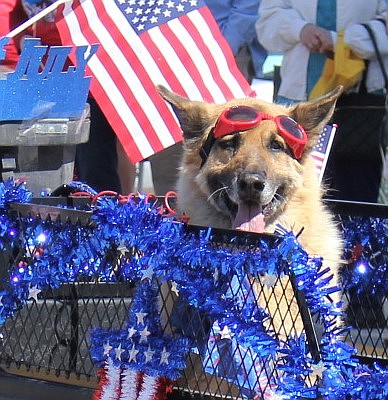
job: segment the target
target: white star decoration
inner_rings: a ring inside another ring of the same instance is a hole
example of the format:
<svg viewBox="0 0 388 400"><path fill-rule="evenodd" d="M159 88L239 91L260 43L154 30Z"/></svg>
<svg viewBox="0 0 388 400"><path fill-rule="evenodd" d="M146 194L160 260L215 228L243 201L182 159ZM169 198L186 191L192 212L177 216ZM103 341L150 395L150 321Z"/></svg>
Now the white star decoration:
<svg viewBox="0 0 388 400"><path fill-rule="evenodd" d="M120 343L120 345L116 348L113 350L115 350L115 354L116 358L117 359L121 361L121 356L123 352L125 352L124 348L123 350Z"/></svg>
<svg viewBox="0 0 388 400"><path fill-rule="evenodd" d="M147 278L151 280L153 276L154 272L153 268L149 266L147 269L143 270L142 271L142 280L147 279Z"/></svg>
<svg viewBox="0 0 388 400"><path fill-rule="evenodd" d="M268 288L273 288L275 285L278 277L274 275L268 274L266 273L261 279L262 283Z"/></svg>
<svg viewBox="0 0 388 400"><path fill-rule="evenodd" d="M164 364L168 365L169 363L169 359L170 353L166 351L166 347L164 347L162 352L161 353L160 365L163 364Z"/></svg>
<svg viewBox="0 0 388 400"><path fill-rule="evenodd" d="M220 333L221 337L221 339L231 339L231 332L229 328L225 325L223 329Z"/></svg>
<svg viewBox="0 0 388 400"><path fill-rule="evenodd" d="M136 313L137 320L137 324L140 325L145 325L144 323L144 319L148 314L143 312L140 312Z"/></svg>
<svg viewBox="0 0 388 400"><path fill-rule="evenodd" d="M122 255L124 255L129 252L129 250L123 242L121 243L120 243L117 249Z"/></svg>
<svg viewBox="0 0 388 400"><path fill-rule="evenodd" d="M144 352L145 358L145 363L151 362L154 354L156 352L151 350L151 349L149 345L147 351Z"/></svg>
<svg viewBox="0 0 388 400"><path fill-rule="evenodd" d="M219 273L218 268L216 269L215 270L213 274L214 283L217 283L219 278Z"/></svg>
<svg viewBox="0 0 388 400"><path fill-rule="evenodd" d="M104 345L104 356L109 356L109 354L113 347L111 345L110 347L109 341L105 344Z"/></svg>
<svg viewBox="0 0 388 400"><path fill-rule="evenodd" d="M178 297L179 295L179 290L177 286L177 283L174 281L172 281L171 284L171 291L175 293Z"/></svg>
<svg viewBox="0 0 388 400"><path fill-rule="evenodd" d="M140 343L142 343L147 342L147 338L151 333L152 332L148 331L147 326L141 331L139 331L140 335Z"/></svg>
<svg viewBox="0 0 388 400"><path fill-rule="evenodd" d="M37 303L38 299L38 294L42 291L35 286L34 287L30 287L29 290L28 299L34 299Z"/></svg>
<svg viewBox="0 0 388 400"><path fill-rule="evenodd" d="M130 327L129 329L128 327L128 334L127 339L131 339L134 335L135 333L136 335L137 331L138 330L134 329L134 327Z"/></svg>
<svg viewBox="0 0 388 400"><path fill-rule="evenodd" d="M129 352L129 358L128 362L134 361L132 362L137 362L136 357L139 352L140 351L136 349L135 345L134 343L130 351Z"/></svg>
<svg viewBox="0 0 388 400"><path fill-rule="evenodd" d="M322 379L323 372L327 369L323 363L321 362L319 362L319 363L311 365L312 372L310 373L310 377L313 379L317 377L321 379Z"/></svg>

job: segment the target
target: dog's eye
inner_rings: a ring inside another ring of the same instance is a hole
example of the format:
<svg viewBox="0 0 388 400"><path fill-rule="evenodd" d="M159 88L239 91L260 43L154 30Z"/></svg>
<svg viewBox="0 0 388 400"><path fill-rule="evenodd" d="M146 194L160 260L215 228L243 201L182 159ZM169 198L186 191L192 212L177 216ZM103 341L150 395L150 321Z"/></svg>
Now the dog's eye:
<svg viewBox="0 0 388 400"><path fill-rule="evenodd" d="M285 150L285 148L284 144L275 137L273 137L270 142L270 149L276 151L281 151Z"/></svg>
<svg viewBox="0 0 388 400"><path fill-rule="evenodd" d="M238 134L234 134L232 135L228 135L221 139L217 141L217 145L222 149L227 150L233 150L233 151L237 149L240 142L240 138Z"/></svg>

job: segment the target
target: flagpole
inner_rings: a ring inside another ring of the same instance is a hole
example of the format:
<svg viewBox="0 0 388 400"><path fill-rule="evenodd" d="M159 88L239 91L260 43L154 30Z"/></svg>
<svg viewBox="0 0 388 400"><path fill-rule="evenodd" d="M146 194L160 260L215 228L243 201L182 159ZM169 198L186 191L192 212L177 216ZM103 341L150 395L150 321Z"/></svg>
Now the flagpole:
<svg viewBox="0 0 388 400"><path fill-rule="evenodd" d="M41 11L37 14L20 25L8 33L5 37L13 38L14 37L28 28L48 14L53 11L57 8L62 4L73 0L57 0L57 1Z"/></svg>

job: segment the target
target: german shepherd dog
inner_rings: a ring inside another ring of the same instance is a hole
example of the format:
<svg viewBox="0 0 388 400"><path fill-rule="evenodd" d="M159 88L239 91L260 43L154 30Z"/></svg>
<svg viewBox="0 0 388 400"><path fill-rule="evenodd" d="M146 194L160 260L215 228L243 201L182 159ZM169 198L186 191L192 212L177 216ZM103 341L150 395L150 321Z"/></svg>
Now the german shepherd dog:
<svg viewBox="0 0 388 400"><path fill-rule="evenodd" d="M190 100L172 92L163 86L157 86L158 91L165 100L171 104L183 130L183 156L177 182L178 210L188 215L190 223L205 226L240 229L251 231L273 233L278 225L299 235L298 240L310 256L322 256L334 277L333 284L337 283L337 270L342 254L342 240L334 219L322 201L324 191L319 182L314 161L310 154L322 130L333 114L336 102L342 91L342 86L317 99L288 107L263 101L257 98L234 99L224 104L216 104Z"/></svg>

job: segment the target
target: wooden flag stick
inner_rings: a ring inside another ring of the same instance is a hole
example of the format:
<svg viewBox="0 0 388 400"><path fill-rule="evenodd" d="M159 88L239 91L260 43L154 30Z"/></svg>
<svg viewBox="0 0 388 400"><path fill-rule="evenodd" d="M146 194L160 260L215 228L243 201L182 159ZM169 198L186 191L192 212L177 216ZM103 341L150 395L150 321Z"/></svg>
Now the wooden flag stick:
<svg viewBox="0 0 388 400"><path fill-rule="evenodd" d="M57 1L41 11L37 14L20 25L11 31L6 35L5 36L10 38L14 37L28 28L48 14L53 11L61 5L72 0L57 0Z"/></svg>

